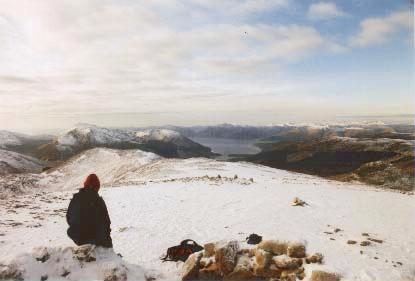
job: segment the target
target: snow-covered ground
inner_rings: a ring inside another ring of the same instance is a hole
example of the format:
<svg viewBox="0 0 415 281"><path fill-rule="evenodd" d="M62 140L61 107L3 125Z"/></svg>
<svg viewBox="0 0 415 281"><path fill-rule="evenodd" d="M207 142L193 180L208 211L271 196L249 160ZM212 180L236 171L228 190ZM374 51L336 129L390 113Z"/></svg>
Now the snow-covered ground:
<svg viewBox="0 0 415 281"><path fill-rule="evenodd" d="M307 268L319 267L342 274L345 280L407 281L415 279L415 231L413 219L415 212L415 197L395 192L377 190L364 185L340 183L319 178L246 163L233 163L197 158L182 160L164 159L137 151L132 157L138 158L134 168L123 170L121 179L114 180L100 191L107 204L112 222L112 234L115 252L122 254L127 263L140 266L147 271L157 272L159 279L179 281L181 264L163 263L159 260L168 247L178 244L183 239L192 238L201 244L219 240L244 240L250 233L256 233L270 239L306 241L308 253L321 252L325 257L325 264ZM22 196L9 198L0 202L0 264L6 264L21 254L31 253L34 247L60 247L73 246L72 242L66 235L65 211L72 195L75 182L80 186L83 178L76 176L97 169L98 177L114 179L112 173L119 172L113 164L122 162L113 156L106 158L102 155L106 150L96 150L94 156L102 160L95 163L85 158L68 164L55 172L61 174L56 182L60 182L67 177L70 185L58 185L65 190L59 190L53 185ZM366 239L361 233L368 233L372 237L384 240L382 244L374 242L365 248L358 243ZM290 206L295 196L309 203L304 207ZM43 174L46 185L51 174ZM356 240L358 244L348 245L347 240ZM343 230L334 233L335 227ZM80 279L79 271L74 279Z"/></svg>

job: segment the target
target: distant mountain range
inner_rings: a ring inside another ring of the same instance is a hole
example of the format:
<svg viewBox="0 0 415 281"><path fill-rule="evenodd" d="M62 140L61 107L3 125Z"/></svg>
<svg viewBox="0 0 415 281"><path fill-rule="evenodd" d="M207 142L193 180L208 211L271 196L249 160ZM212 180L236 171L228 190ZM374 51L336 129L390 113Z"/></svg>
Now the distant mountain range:
<svg viewBox="0 0 415 281"><path fill-rule="evenodd" d="M272 142L285 140L290 141L297 141L313 139L317 139L330 136L350 137L363 138L387 138L398 139L415 140L415 126L411 124L406 125L400 124L366 123L358 124L336 124L326 125L304 124L287 124L264 126L247 126L241 125L225 124L210 126L193 126L189 127L175 126L170 125L158 127L150 127L153 129L168 129L178 132L184 136L190 138L216 138L246 140L257 140L259 139Z"/></svg>
<svg viewBox="0 0 415 281"><path fill-rule="evenodd" d="M415 157L414 152L415 125L388 125L376 123L369 124L303 125L288 124L271 126L245 126L226 124L214 126L201 126L189 127L171 126L140 128L107 128L86 124L80 124L58 136L31 136L0 130L0 147L3 151L0 157L3 173L40 172L45 166L53 167L82 152L93 148L128 149L138 149L168 158L215 157L210 148L193 141L189 138L213 138L247 140L254 140L262 152L255 155L234 155L237 160L249 161L277 168L322 176L334 179L348 181L354 180L390 188L412 190L415 185ZM6 151L17 152L12 154Z"/></svg>

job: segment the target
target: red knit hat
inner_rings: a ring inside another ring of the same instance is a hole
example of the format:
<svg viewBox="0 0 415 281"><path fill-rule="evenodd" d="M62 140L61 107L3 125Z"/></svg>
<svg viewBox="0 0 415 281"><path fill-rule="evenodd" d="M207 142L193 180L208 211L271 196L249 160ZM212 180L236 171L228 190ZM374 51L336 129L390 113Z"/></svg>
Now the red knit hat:
<svg viewBox="0 0 415 281"><path fill-rule="evenodd" d="M92 188L96 191L98 192L100 188L100 183L99 179L96 174L89 174L84 183L84 188Z"/></svg>

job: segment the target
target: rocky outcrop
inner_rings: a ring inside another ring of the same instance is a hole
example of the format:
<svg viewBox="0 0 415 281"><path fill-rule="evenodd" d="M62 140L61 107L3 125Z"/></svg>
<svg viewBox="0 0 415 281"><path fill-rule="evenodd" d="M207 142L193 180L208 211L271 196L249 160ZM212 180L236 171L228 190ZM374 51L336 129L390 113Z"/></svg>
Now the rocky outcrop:
<svg viewBox="0 0 415 281"><path fill-rule="evenodd" d="M305 277L305 270L304 266L311 263L323 263L323 255L318 253L307 257L305 245L297 242L283 242L276 240L266 240L254 247L249 245L241 246L237 241L209 243L204 245L204 251L196 253L189 257L183 266L182 275L182 280L186 281L193 280L274 280L288 281L303 280ZM316 278L325 274L315 273Z"/></svg>

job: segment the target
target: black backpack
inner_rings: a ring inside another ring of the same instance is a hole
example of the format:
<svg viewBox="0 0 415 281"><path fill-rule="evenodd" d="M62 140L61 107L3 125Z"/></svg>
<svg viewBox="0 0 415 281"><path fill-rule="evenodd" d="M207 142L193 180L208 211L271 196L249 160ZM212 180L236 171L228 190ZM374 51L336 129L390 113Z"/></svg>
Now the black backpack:
<svg viewBox="0 0 415 281"><path fill-rule="evenodd" d="M188 239L181 241L180 245L175 246L168 248L167 252L165 257L160 259L164 262L167 261L175 261L173 262L181 261L185 262L190 255L194 253L198 252L204 249L204 248L194 241L195 240Z"/></svg>
<svg viewBox="0 0 415 281"><path fill-rule="evenodd" d="M262 236L258 235L254 233L250 235L246 238L247 243L250 244L254 245L259 244L262 240Z"/></svg>

